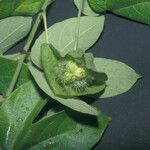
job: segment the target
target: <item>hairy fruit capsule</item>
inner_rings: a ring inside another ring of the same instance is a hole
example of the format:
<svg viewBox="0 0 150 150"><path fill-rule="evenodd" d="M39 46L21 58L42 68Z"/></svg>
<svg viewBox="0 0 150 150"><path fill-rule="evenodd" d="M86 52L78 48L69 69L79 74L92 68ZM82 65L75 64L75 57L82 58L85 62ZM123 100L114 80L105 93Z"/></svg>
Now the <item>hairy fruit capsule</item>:
<svg viewBox="0 0 150 150"><path fill-rule="evenodd" d="M103 90L106 86L105 82L107 79L106 73L98 72L95 69L93 55L89 53L85 53L84 51L80 50L69 53L65 56L63 58L53 46L47 44L43 44L41 49L42 55L42 61L44 72L48 81L49 85L53 91L56 95L66 97L70 97L77 96L94 94L99 92Z"/></svg>

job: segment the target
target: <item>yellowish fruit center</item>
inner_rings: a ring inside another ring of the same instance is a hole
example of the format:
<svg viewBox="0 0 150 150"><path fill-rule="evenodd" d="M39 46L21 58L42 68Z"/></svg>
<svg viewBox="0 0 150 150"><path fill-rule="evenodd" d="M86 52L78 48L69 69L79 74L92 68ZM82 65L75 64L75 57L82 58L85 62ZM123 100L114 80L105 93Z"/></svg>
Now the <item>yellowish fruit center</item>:
<svg viewBox="0 0 150 150"><path fill-rule="evenodd" d="M84 68L78 66L75 62L71 61L69 61L66 66L65 69L63 80L64 83L68 83L73 82L75 81L83 78L86 77L86 72Z"/></svg>

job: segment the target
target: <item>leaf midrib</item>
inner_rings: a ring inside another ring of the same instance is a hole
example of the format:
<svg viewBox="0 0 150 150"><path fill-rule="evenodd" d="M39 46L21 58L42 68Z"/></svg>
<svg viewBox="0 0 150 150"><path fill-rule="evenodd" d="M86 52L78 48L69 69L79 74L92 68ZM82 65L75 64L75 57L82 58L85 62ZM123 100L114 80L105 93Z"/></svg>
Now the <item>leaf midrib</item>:
<svg viewBox="0 0 150 150"><path fill-rule="evenodd" d="M117 75L119 76L115 75L114 75L111 76L110 74L109 78L117 78L128 79L132 79L136 77L137 79L141 77L139 76L138 78L138 75L134 74L136 75L128 76L129 77L125 76L121 76Z"/></svg>
<svg viewBox="0 0 150 150"><path fill-rule="evenodd" d="M26 25L24 24L23 24L20 26L12 32L10 33L12 34L8 34L0 43L0 44L4 44L2 43L4 42L9 38L18 30L24 26ZM0 50L4 48L3 47L1 48L0 49Z"/></svg>
<svg viewBox="0 0 150 150"><path fill-rule="evenodd" d="M95 24L88 29L83 32L82 31L82 35L81 33L79 37L80 39L85 33L89 31L94 27L99 24L97 23ZM62 51L63 51L76 40L74 39L70 41L62 50L60 49Z"/></svg>

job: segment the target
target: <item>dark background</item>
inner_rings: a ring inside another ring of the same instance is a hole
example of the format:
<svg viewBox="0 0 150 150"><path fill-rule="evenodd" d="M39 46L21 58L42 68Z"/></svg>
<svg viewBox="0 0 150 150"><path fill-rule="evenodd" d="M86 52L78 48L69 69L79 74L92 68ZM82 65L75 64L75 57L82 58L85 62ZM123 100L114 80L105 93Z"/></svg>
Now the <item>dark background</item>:
<svg viewBox="0 0 150 150"><path fill-rule="evenodd" d="M111 14L106 14L106 22L104 31L101 37L97 43L91 49L95 56L118 60L123 62L134 68L137 72L143 76L143 79L138 82L130 91L124 94L115 97L99 100L94 104L106 114L110 116L113 119L99 144L95 148L95 150L150 150L150 58L150 26L128 20ZM56 0L52 7L49 8L48 13L48 26L50 26L57 22L61 21L65 19L77 16L77 10L72 2L74 0ZM13 48L11 52L14 52L23 47L24 42L23 40L20 44ZM41 25L41 32L43 29Z"/></svg>

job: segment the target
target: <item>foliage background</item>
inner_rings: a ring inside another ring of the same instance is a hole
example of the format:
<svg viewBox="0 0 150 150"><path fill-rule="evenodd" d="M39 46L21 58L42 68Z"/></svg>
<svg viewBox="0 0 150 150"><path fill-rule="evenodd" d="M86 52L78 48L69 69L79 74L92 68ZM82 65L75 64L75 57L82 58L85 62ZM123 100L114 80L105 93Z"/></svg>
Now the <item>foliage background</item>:
<svg viewBox="0 0 150 150"><path fill-rule="evenodd" d="M118 96L97 101L95 104L97 106L106 114L112 117L113 119L108 128L102 140L95 148L95 150L134 150L132 149L141 150L150 150L150 141L149 143L150 135L150 127L149 129L150 120L150 68L150 27L146 25L127 20L110 14L106 14L106 22L105 26L104 33L98 42L91 50L95 56L99 57L103 57L117 60L121 61L127 64L133 68L144 77L138 82L131 90L124 94ZM77 16L77 11L73 4L72 0L57 0L51 7L48 12L48 26L50 26L57 22L61 21L68 18ZM12 50L8 53L13 53L17 50L22 48L24 44L24 40L20 44L12 48Z"/></svg>

